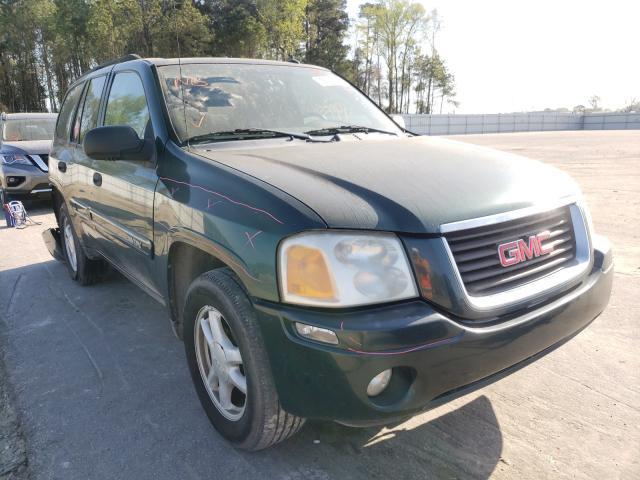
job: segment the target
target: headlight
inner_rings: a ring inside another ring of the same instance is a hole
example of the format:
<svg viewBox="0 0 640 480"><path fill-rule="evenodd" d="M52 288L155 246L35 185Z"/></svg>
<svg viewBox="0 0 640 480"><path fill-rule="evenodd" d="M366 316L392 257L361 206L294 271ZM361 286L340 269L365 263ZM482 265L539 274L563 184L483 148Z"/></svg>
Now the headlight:
<svg viewBox="0 0 640 480"><path fill-rule="evenodd" d="M24 165L33 165L29 158L24 155L18 154L5 154L0 156L0 161L2 164L11 165L19 164Z"/></svg>
<svg viewBox="0 0 640 480"><path fill-rule="evenodd" d="M385 302L417 297L417 291L406 254L398 238L394 234L380 233L345 233L344 232L309 232L290 237L282 242L278 254L280 288L284 302L313 306L336 307L348 307Z"/></svg>

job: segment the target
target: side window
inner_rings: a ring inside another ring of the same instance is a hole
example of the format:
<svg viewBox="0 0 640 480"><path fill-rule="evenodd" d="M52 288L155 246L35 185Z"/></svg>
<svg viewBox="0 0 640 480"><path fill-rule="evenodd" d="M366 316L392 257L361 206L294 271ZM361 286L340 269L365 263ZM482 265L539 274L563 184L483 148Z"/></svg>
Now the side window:
<svg viewBox="0 0 640 480"><path fill-rule="evenodd" d="M73 122L75 109L82 92L83 83L73 87L68 93L61 108L58 118L56 129L56 137L66 142L69 141L70 135L71 123Z"/></svg>
<svg viewBox="0 0 640 480"><path fill-rule="evenodd" d="M78 142L81 143L86 133L97 126L100 102L103 88L107 77L103 76L91 80L87 89L81 116L80 127Z"/></svg>
<svg viewBox="0 0 640 480"><path fill-rule="evenodd" d="M107 103L104 125L126 125L132 127L137 133L140 138L144 138L146 129L150 119L144 89L140 78L136 73L130 72L124 72L116 75L112 84Z"/></svg>
<svg viewBox="0 0 640 480"><path fill-rule="evenodd" d="M82 110L83 103L86 96L86 87L81 96L79 102L77 110L76 108L75 116L73 120L69 139L71 143L79 143L80 126Z"/></svg>

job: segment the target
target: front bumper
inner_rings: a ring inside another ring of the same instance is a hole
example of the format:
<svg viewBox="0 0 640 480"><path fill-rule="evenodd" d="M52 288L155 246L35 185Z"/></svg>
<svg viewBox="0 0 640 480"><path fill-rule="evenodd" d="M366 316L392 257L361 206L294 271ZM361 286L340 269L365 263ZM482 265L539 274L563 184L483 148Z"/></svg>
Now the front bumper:
<svg viewBox="0 0 640 480"><path fill-rule="evenodd" d="M4 189L7 194L14 195L31 195L46 194L51 192L51 187L49 181L48 173L41 170L34 166L22 165L3 165L0 168L0 188ZM19 179L19 183L12 185L8 180L9 176Z"/></svg>
<svg viewBox="0 0 640 480"><path fill-rule="evenodd" d="M581 331L603 311L609 300L613 276L612 257L608 240L601 238L595 242L594 267L587 277L570 292L545 304L484 326L452 318L423 301L418 300L397 304L338 313L290 307L266 302L255 302L281 403L284 409L294 414L309 418L336 420L345 424L362 425L390 422L438 405L488 384L528 364L551 351ZM340 346L330 346L309 341L297 335L292 324L296 321L334 330L340 341ZM389 367L394 369L394 379L386 391L378 397L369 398L365 391L372 377Z"/></svg>

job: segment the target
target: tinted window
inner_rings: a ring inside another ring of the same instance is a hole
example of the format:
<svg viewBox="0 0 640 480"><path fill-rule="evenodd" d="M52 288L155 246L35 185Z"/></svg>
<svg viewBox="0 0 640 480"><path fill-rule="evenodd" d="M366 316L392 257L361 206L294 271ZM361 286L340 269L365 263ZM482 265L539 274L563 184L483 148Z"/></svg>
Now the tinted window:
<svg viewBox="0 0 640 480"><path fill-rule="evenodd" d="M149 121L149 114L144 89L141 80L138 75L132 72L126 72L117 74L112 84L107 103L104 125L126 125L132 127L137 133L140 138L144 137L145 130Z"/></svg>
<svg viewBox="0 0 640 480"><path fill-rule="evenodd" d="M101 96L106 77L101 77L95 78L90 81L85 97L80 126L79 142L81 142L86 133L97 126L98 116Z"/></svg>
<svg viewBox="0 0 640 480"><path fill-rule="evenodd" d="M74 111L82 92L83 83L75 86L69 91L63 104L59 115L56 130L56 136L64 141L68 141L70 136L69 134Z"/></svg>

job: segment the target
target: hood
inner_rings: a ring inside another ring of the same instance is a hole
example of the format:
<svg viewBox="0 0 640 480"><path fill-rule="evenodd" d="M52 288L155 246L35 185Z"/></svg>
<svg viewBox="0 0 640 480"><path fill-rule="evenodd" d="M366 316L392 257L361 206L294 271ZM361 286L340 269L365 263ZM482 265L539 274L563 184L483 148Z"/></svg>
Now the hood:
<svg viewBox="0 0 640 480"><path fill-rule="evenodd" d="M31 141L3 141L1 145L3 151L14 153L33 154L39 155L48 154L52 144L52 140L35 140Z"/></svg>
<svg viewBox="0 0 640 480"><path fill-rule="evenodd" d="M367 229L412 233L437 233L441 224L521 209L579 193L579 189L569 176L552 167L524 157L450 140L431 137L413 137L404 139L350 141L312 144L293 141L281 146L257 148L229 148L197 149L198 154L254 176L297 198L311 208L332 228Z"/></svg>

